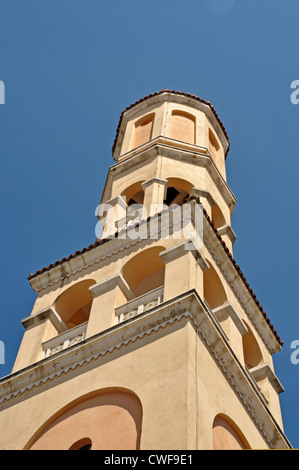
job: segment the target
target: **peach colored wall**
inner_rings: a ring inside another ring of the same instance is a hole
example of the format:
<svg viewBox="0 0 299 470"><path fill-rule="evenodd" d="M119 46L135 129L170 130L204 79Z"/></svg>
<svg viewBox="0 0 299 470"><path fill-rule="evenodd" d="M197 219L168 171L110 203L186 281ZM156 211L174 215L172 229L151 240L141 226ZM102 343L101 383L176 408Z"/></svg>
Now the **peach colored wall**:
<svg viewBox="0 0 299 470"><path fill-rule="evenodd" d="M138 147L144 143L145 143L151 139L153 123L154 115L152 114L144 117L135 124L134 134L132 144L132 148Z"/></svg>
<svg viewBox="0 0 299 470"><path fill-rule="evenodd" d="M124 265L122 271L124 278L132 290L135 292L135 288L148 276L153 273L159 271L164 270L164 264L159 255L160 252L163 251L164 247L158 246L143 251L132 258ZM137 295L140 295L140 288ZM156 284L153 288L158 287ZM150 287L147 291L151 290Z"/></svg>
<svg viewBox="0 0 299 470"><path fill-rule="evenodd" d="M70 328L84 322L88 320L91 304L93 300L92 294L89 292L89 287L97 282L92 279L89 280L81 281L72 286L60 295L55 302L54 306L56 311L64 322Z"/></svg>
<svg viewBox="0 0 299 470"><path fill-rule="evenodd" d="M213 450L237 450L248 449L249 447L244 438L238 430L233 428L226 420L219 416L218 415L215 419L213 427Z"/></svg>
<svg viewBox="0 0 299 470"><path fill-rule="evenodd" d="M195 142L195 117L179 111L173 111L171 115L170 122L170 137L175 139L194 144Z"/></svg>
<svg viewBox="0 0 299 470"><path fill-rule="evenodd" d="M204 298L208 303L211 309L213 309L223 304L227 301L227 297L224 289L219 277L216 272L214 268L210 264L210 268L204 272Z"/></svg>
<svg viewBox="0 0 299 470"><path fill-rule="evenodd" d="M30 450L68 450L79 441L85 442L90 441L92 445L91 450L134 450L139 447L142 415L141 405L138 399L134 396L128 393L120 392L108 392L89 398L74 406L70 409L64 412L51 423L41 434L30 448Z"/></svg>
<svg viewBox="0 0 299 470"><path fill-rule="evenodd" d="M260 364L264 361L263 355L255 337L251 329L248 324L244 322L246 326L248 331L242 338L243 342L244 356L245 363L248 368L254 367Z"/></svg>

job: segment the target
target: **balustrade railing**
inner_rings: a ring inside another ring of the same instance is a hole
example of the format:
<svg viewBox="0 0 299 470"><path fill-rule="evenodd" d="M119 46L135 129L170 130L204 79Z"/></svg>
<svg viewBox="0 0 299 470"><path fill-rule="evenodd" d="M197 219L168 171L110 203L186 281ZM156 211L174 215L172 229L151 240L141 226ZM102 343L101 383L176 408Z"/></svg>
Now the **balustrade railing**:
<svg viewBox="0 0 299 470"><path fill-rule="evenodd" d="M134 299L119 307L115 309L116 324L120 323L129 319L135 316L159 305L163 300L163 287L160 287L141 296Z"/></svg>
<svg viewBox="0 0 299 470"><path fill-rule="evenodd" d="M54 337L47 341L42 344L43 354L43 358L48 357L69 347L82 341L85 337L88 322L84 322L86 323L81 324Z"/></svg>

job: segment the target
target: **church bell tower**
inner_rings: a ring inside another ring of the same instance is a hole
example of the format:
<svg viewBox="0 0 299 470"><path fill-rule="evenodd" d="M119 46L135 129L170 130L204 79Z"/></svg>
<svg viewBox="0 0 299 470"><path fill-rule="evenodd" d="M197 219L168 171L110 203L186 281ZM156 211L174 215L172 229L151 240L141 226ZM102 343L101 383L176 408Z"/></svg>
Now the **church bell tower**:
<svg viewBox="0 0 299 470"><path fill-rule="evenodd" d="M0 448L19 450L171 450L234 449L286 449L291 447L284 433L279 400L283 388L275 374L272 355L282 349L282 342L233 257L233 247L236 237L230 223L236 200L227 183L225 163L230 144L224 126L212 105L196 96L180 92L164 90L141 99L122 112L112 150L114 163L109 169L105 186L96 213L98 220L95 243L30 275L29 281L37 296L32 312L23 319L24 334L12 373L0 380Z"/></svg>

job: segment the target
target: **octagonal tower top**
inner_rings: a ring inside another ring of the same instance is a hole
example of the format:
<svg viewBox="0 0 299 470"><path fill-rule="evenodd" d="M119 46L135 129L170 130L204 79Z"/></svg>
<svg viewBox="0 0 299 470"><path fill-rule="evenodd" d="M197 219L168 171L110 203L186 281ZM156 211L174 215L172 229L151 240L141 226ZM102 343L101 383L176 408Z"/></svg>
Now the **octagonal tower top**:
<svg viewBox="0 0 299 470"><path fill-rule="evenodd" d="M194 95L175 91L164 90L147 96L128 107L121 114L112 151L113 157L116 161L124 160L157 140L162 140L168 145L183 147L197 151L201 149L209 154L223 177L225 178L225 161L230 145L227 133L213 106L208 102Z"/></svg>

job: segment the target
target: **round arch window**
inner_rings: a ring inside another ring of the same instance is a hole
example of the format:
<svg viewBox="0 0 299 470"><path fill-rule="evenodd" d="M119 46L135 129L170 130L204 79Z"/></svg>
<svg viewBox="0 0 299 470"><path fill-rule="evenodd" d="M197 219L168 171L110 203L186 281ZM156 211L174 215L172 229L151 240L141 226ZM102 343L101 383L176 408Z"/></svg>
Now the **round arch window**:
<svg viewBox="0 0 299 470"><path fill-rule="evenodd" d="M92 446L92 442L91 439L87 438L83 438L73 444L69 449L70 450L91 450Z"/></svg>

